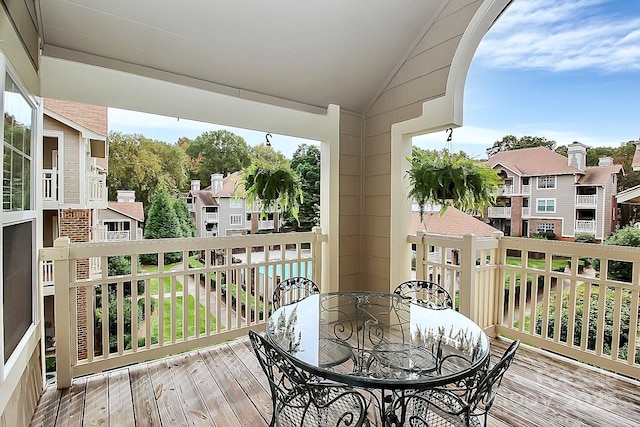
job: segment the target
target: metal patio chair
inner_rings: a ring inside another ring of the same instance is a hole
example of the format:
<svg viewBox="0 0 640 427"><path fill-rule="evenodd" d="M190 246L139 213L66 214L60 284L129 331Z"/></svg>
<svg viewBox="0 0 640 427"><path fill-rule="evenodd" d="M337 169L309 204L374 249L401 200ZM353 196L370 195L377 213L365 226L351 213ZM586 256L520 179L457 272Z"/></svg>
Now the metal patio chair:
<svg viewBox="0 0 640 427"><path fill-rule="evenodd" d="M273 411L270 426L286 427L323 426L352 426L356 427L369 425L367 418L368 403L364 397L354 389L348 386L319 378L293 364L288 357L266 339L253 331L249 331L249 336L255 353L268 380L271 393Z"/></svg>
<svg viewBox="0 0 640 427"><path fill-rule="evenodd" d="M520 340L512 342L498 362L476 381L471 380L467 384L469 388L442 388L416 393L396 402L397 413L404 412L405 424L412 427L427 426L486 426L488 412L492 406L499 386L505 373L514 359Z"/></svg>
<svg viewBox="0 0 640 427"><path fill-rule="evenodd" d="M400 283L393 292L405 298L410 298L419 304L424 305L430 308L438 309L445 308L453 308L453 301L449 293L442 287L436 283L419 280L412 280Z"/></svg>
<svg viewBox="0 0 640 427"><path fill-rule="evenodd" d="M320 293L318 286L310 279L299 276L286 279L277 284L274 290L272 299L273 305L273 309L275 310L282 306L294 303L302 300L310 295Z"/></svg>

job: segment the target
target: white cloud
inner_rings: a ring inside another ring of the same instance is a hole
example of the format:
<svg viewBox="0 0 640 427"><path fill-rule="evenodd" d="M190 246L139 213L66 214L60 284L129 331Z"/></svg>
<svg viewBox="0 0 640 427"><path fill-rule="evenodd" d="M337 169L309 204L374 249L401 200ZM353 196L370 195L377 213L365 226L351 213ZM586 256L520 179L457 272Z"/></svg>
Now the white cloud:
<svg viewBox="0 0 640 427"><path fill-rule="evenodd" d="M484 66L517 69L542 69L554 71L565 71L589 68L610 72L640 70L640 19L610 12L609 9L615 9L615 2L603 0L517 0L512 5L485 37L478 49L477 58Z"/></svg>

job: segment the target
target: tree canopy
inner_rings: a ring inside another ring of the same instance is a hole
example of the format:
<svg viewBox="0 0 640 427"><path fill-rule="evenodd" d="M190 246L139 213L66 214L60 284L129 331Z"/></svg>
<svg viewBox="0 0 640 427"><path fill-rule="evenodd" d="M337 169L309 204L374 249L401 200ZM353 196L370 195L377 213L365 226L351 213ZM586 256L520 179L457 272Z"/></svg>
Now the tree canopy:
<svg viewBox="0 0 640 427"><path fill-rule="evenodd" d="M175 202L164 187L160 187L154 194L152 203L146 223L144 234L144 239L183 238L183 230L180 219L174 208ZM165 263L169 264L182 260L182 252L174 252L172 253L165 253ZM157 254L143 254L140 261L147 264L157 264Z"/></svg>
<svg viewBox="0 0 640 427"><path fill-rule="evenodd" d="M500 140L495 141L493 145L489 148L485 150L489 158L498 153L498 152L542 146L546 147L553 151L556 145L556 141L548 140L544 137L530 136L525 136L518 138L513 135L507 135Z"/></svg>
<svg viewBox="0 0 640 427"><path fill-rule="evenodd" d="M302 202L299 209L299 223L293 220L290 214L285 214L283 218L284 222L296 231L309 231L315 226L319 224L320 208L320 150L316 145L308 144L300 144L294 153L291 162L291 168L299 175L302 192Z"/></svg>
<svg viewBox="0 0 640 427"><path fill-rule="evenodd" d="M202 187L210 186L210 178L212 173L221 173L225 175L242 170L251 164L251 151L245 139L227 130L217 130L203 133L190 143L186 141L182 141L183 146L186 146L185 152L192 159L192 164L191 179L200 179Z"/></svg>
<svg viewBox="0 0 640 427"><path fill-rule="evenodd" d="M270 146L265 145L267 144L262 143L262 144L257 145L250 148L250 154L252 160L259 160L263 162L270 163L279 163L288 162L288 160L284 154Z"/></svg>
<svg viewBox="0 0 640 427"><path fill-rule="evenodd" d="M179 146L149 139L139 134L123 134L119 132L111 132L109 136L109 172L107 178L107 183L110 200L115 200L118 189L135 190L136 200L143 202L146 215L151 205L151 199L157 188L163 185L171 194L188 187L189 159Z"/></svg>

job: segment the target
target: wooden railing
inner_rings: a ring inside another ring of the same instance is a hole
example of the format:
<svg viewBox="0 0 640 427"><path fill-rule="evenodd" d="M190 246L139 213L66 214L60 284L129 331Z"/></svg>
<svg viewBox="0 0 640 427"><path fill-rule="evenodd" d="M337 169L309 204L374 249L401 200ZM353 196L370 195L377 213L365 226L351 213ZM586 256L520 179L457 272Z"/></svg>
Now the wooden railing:
<svg viewBox="0 0 640 427"><path fill-rule="evenodd" d="M72 377L97 372L212 344L246 334L249 328L261 327L270 315L272 290L281 279L296 275L307 276L321 285L321 248L327 237L318 229L312 232L209 238L147 240L100 243L70 243L68 238L57 238L53 247L40 250L40 261L54 261L56 353L57 388L69 388ZM123 257L131 273L109 276L109 258ZM91 277L88 273L89 259L100 258L103 267L101 277ZM157 258L157 267L141 264Z"/></svg>
<svg viewBox="0 0 640 427"><path fill-rule="evenodd" d="M58 180L57 169L53 168L54 169L42 169L42 201L58 201Z"/></svg>
<svg viewBox="0 0 640 427"><path fill-rule="evenodd" d="M576 195L576 206L596 206L596 195Z"/></svg>
<svg viewBox="0 0 640 427"><path fill-rule="evenodd" d="M107 206L107 196L106 175L102 174L89 173L87 176L87 201L91 207L105 209Z"/></svg>
<svg viewBox="0 0 640 427"><path fill-rule="evenodd" d="M596 229L596 221L592 220L576 220L575 223L575 231L576 233L583 232L588 232L595 233Z"/></svg>
<svg viewBox="0 0 640 427"><path fill-rule="evenodd" d="M416 278L435 281L447 289L456 300L456 308L485 328L488 333L522 340L537 347L636 378L640 378L640 337L639 333L640 273L640 248L552 241L510 237L480 237L469 235L459 238L426 234L409 237L409 241L416 244ZM435 257L429 255L429 247L438 249L445 256Z"/></svg>

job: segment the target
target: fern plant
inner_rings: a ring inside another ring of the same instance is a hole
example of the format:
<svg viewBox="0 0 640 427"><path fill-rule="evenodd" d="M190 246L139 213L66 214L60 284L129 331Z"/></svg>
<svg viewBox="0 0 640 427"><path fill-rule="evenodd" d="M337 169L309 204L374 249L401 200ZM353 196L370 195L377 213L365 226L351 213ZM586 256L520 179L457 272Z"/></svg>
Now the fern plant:
<svg viewBox="0 0 640 427"><path fill-rule="evenodd" d="M300 179L296 172L292 170L288 162L268 163L258 160L254 160L251 165L242 171L236 187L236 194L241 186L248 205L259 206L261 217L264 218L268 212L279 210L283 212L288 210L297 222L300 204L303 200Z"/></svg>
<svg viewBox="0 0 640 427"><path fill-rule="evenodd" d="M446 149L436 153L421 150L415 151L413 157L408 159L411 163L411 168L407 171L410 187L409 197L415 200L420 210L420 218L422 222L425 208L428 204L441 204L440 214L443 215L449 206L455 206L463 211L476 213L481 211L495 201L495 197L500 180L496 171L481 163L467 157L464 153L453 154Z"/></svg>

